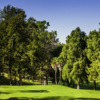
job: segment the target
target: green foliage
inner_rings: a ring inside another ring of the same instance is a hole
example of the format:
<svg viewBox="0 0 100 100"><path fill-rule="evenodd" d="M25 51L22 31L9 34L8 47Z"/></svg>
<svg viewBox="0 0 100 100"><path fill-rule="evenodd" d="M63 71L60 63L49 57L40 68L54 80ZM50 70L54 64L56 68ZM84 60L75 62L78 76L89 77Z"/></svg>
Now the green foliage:
<svg viewBox="0 0 100 100"><path fill-rule="evenodd" d="M30 77L37 76L35 75L40 76L40 72L43 73L42 76L48 75L49 77L50 67L50 62L52 57L51 53L55 48L55 43L57 43L58 42L56 36L57 38L57 34L56 31L48 32L47 29L49 26L49 22L43 21L38 21L31 17L27 20L26 21L26 16L25 11L21 10L23 9L16 8L12 6L8 5L9 6L4 7L4 9L0 11L0 17L2 21L0 23L0 59L0 69L1 73L3 71L9 74L11 81L12 76L19 77L20 81L20 85L24 75L29 74L32 76ZM44 67L47 66L49 67ZM38 74L36 73L39 72ZM16 82L16 77L15 80Z"/></svg>
<svg viewBox="0 0 100 100"><path fill-rule="evenodd" d="M9 75L10 83L11 85L11 81L13 77L15 77L14 81L16 82L16 77L19 77L20 83L21 85L22 81L22 78L26 77L28 75L35 79L35 78L39 79L40 77L41 83L44 78L47 82L49 78L52 79L54 78L53 68L55 72L55 81L57 84L57 75L59 75L59 83L63 77L63 81L67 81L69 83L75 83L80 84L80 82L87 81L87 79L90 81L94 81L94 84L100 80L100 29L99 31L93 30L95 31L90 32L88 36L83 32L81 31L79 27L72 31L70 35L66 37L66 44L63 44L59 43L59 41L57 37L57 33L56 31L52 31L50 32L47 30L49 26L49 22L44 21L46 20L40 21L38 21L32 17L28 19L26 19L26 15L24 10L8 5L9 6L5 6L3 10L0 10L0 75L3 71ZM62 73L62 78L61 76Z"/></svg>
<svg viewBox="0 0 100 100"><path fill-rule="evenodd" d="M92 81L98 82L100 79L100 73L99 75L100 71L100 62L99 64L100 60L100 32L98 32L95 30L91 32L90 32L88 37L87 40L87 56L88 58L91 62L90 66L89 64L90 67L88 69L89 74L88 78L91 82Z"/></svg>
<svg viewBox="0 0 100 100"><path fill-rule="evenodd" d="M86 44L85 37L85 33L80 30L80 28L77 28L71 32L70 36L68 36L66 42L66 46L61 50L63 50L61 54L63 57L63 58L67 59L65 60L65 64L63 68L62 75L63 79L66 80L66 77L69 81L70 83L72 79L73 81L77 82L80 82L87 79L87 75L85 70L86 68L86 57L85 50ZM66 47L66 51L65 49Z"/></svg>

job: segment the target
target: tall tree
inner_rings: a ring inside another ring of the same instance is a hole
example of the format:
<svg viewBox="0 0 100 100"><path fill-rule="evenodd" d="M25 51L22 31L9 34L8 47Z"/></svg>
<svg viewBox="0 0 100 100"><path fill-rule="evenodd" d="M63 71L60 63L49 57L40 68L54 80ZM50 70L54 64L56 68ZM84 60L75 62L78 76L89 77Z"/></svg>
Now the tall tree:
<svg viewBox="0 0 100 100"><path fill-rule="evenodd" d="M48 69L51 69L49 67L48 65L50 64L51 57L52 59L51 52L54 48L55 43L54 45L55 42L56 44L56 39L57 33L55 31L49 32L48 33L47 29L49 25L49 23L45 21L37 21L33 18L29 18L28 21L28 25L27 29L30 35L30 39L29 40L30 42L28 46L28 51L27 53L29 56L31 64L30 65L31 71L34 71L35 70L38 69L39 75L41 79L41 83L42 81L43 78L42 78L45 74L43 74L46 73L46 76L47 76ZM45 72L44 71L45 67L46 68ZM48 67L49 68L46 67L44 66L48 66ZM35 69L33 70L32 69Z"/></svg>
<svg viewBox="0 0 100 100"><path fill-rule="evenodd" d="M99 75L100 71L100 62L99 64L100 60L100 30L98 33L95 29L94 31L90 32L88 37L87 40L87 50L86 51L88 59L91 61L90 67L88 68L89 74L89 78L88 76L89 80L94 81L94 89L96 89L96 83L100 78L100 73Z"/></svg>
<svg viewBox="0 0 100 100"><path fill-rule="evenodd" d="M3 19L2 23L1 23L3 27L4 29L5 27L5 33L4 31L5 37L4 39L6 39L2 41L5 42L4 48L3 49L4 57L3 55L4 61L4 63L9 67L10 81L11 84L11 77L13 64L18 61L20 61L20 64L22 60L23 61L25 54L25 48L28 42L28 36L25 30L26 23L25 22L25 18L26 16L24 11L20 9L18 9L14 7L12 7L8 5L7 7L4 7L3 12L4 13L3 16L1 16ZM6 23L6 27L3 26L3 23L5 23L4 26ZM23 65L18 64L21 66Z"/></svg>
<svg viewBox="0 0 100 100"><path fill-rule="evenodd" d="M75 82L77 82L77 89L81 88L80 87L80 82L84 80L84 79L88 79L85 77L87 76L86 73L86 69L85 71L86 67L86 62L85 64L86 60L86 56L85 51L86 44L85 37L86 37L85 33L80 30L80 28L76 28L75 30L71 32L71 35L67 37L66 43L67 47L67 58L66 63L63 68L63 79L67 79L64 77L67 77L70 82L71 80L71 79Z"/></svg>
<svg viewBox="0 0 100 100"><path fill-rule="evenodd" d="M30 74L32 77L34 74L38 74L36 72L40 70L43 74L43 75L47 75L51 69L50 68L50 62L52 57L51 53L55 48L58 42L57 36L57 32L56 31L48 32L47 29L49 26L49 22L43 21L38 21L31 17L27 20L26 21L26 16L25 12L21 9L16 8L12 6L8 5L9 6L4 7L4 9L0 11L0 17L2 21L0 23L0 40L3 40L1 41L0 42L0 49L1 53L0 55L2 64L9 70L10 82L11 84L11 76L14 75L15 75L15 79L16 81L16 76L18 76L20 80L20 84L22 84L22 80L23 74ZM44 70L45 68L45 72Z"/></svg>

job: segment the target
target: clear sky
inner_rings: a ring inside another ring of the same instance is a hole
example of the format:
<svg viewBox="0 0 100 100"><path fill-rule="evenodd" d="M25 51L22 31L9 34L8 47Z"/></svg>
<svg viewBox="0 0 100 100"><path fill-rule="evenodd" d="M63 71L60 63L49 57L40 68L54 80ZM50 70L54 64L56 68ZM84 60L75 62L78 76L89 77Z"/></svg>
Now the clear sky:
<svg viewBox="0 0 100 100"><path fill-rule="evenodd" d="M99 27L100 17L100 0L0 0L0 8L2 9L9 4L12 6L25 10L27 17L32 17L36 19L37 20L41 20L39 21L45 20L49 22L50 24L49 28L48 29L49 31L56 30L58 35L59 41L63 43L65 43L66 38L71 32L73 30L77 27L80 27L82 31L86 32L87 36L89 33L89 32L95 29L98 30L100 26Z"/></svg>

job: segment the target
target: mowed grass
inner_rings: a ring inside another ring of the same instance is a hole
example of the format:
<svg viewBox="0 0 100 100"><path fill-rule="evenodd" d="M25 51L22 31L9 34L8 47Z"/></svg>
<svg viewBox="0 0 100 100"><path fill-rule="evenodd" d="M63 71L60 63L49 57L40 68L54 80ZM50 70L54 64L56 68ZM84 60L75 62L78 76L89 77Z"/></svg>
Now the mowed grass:
<svg viewBox="0 0 100 100"><path fill-rule="evenodd" d="M100 91L90 90L79 90L71 88L65 86L57 85L34 85L28 86L30 85L26 86L28 85L24 86L0 86L0 100L100 100Z"/></svg>

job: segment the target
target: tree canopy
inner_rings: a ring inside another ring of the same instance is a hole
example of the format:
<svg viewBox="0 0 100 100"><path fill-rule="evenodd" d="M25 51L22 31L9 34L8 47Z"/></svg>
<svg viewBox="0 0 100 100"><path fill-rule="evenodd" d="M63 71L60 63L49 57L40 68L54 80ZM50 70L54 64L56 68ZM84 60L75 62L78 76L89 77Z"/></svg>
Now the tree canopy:
<svg viewBox="0 0 100 100"><path fill-rule="evenodd" d="M74 30L72 31L70 35L66 37L66 44L62 44L60 43L58 38L57 37L57 31L53 31L49 32L47 28L51 25L46 20L40 21L39 21L32 17L27 18L24 10L19 8L18 8L8 5L9 6L5 6L3 10L0 9L0 76L4 74L6 72L9 77L9 84L16 84L17 81L19 80L20 85L22 85L22 79L28 76L32 78L33 79L38 79L42 83L43 80L46 80L47 85L48 83L48 79L54 81L54 78L56 84L61 82L66 82L69 84L77 84L77 89L81 88L80 87L80 83L89 82L93 81L94 83L94 89L96 89L96 83L99 82L100 78L100 30L98 31L95 30L90 32L87 36L85 32L84 32L78 27ZM12 83L12 80L16 81L15 82L15 83Z"/></svg>

